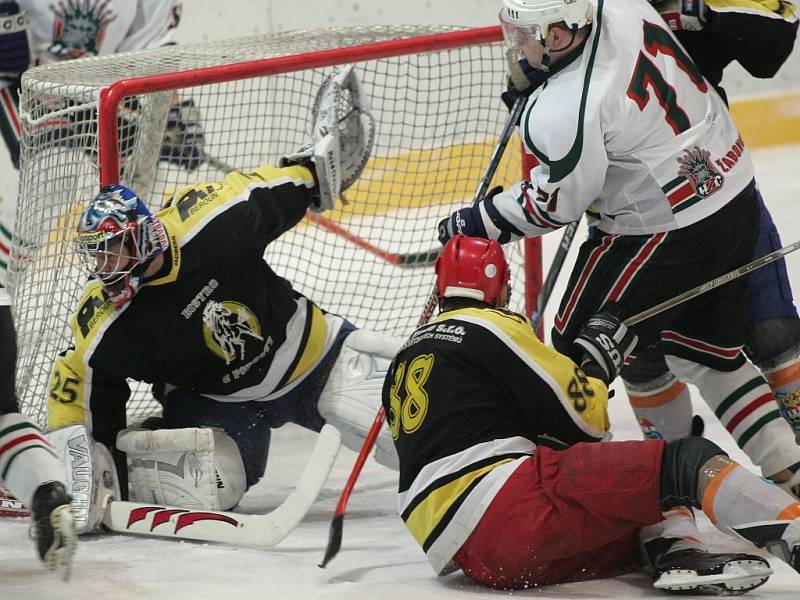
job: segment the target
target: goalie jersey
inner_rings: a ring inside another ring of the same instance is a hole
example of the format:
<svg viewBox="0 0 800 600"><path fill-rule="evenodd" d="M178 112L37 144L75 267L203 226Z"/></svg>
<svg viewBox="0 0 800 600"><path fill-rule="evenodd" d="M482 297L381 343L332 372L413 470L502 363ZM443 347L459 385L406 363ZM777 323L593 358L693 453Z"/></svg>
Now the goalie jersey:
<svg viewBox="0 0 800 600"><path fill-rule="evenodd" d="M587 377L570 359L539 342L527 318L507 310L486 308L462 308L445 312L429 324L416 330L395 357L385 380L382 399L400 461L398 507L402 518L439 575L452 571L452 558L474 529L494 497L521 462L535 451L537 442L558 447L600 440L608 429L606 384L598 379Z"/></svg>
<svg viewBox="0 0 800 600"><path fill-rule="evenodd" d="M262 167L250 173L229 173L222 182L202 183L179 190L168 207L156 214L163 224L169 240L164 268L143 286L130 302L116 311L98 281L89 282L70 321L74 345L54 362L49 386L48 427L55 428L74 423L87 423L95 439L113 448L117 432L126 426L126 404L130 394L128 379L191 390L215 400L232 402L275 399L296 385L313 369L331 346L343 320L330 314L327 320L318 306L297 292L262 259L267 245L302 219L311 202L315 185L312 173L302 166L284 168Z"/></svg>

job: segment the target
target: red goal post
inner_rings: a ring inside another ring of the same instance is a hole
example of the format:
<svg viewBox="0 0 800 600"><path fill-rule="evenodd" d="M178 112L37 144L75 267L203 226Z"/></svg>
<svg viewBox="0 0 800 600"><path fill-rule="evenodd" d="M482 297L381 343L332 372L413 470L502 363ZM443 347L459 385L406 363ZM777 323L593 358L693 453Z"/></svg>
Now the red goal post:
<svg viewBox="0 0 800 600"><path fill-rule="evenodd" d="M68 319L85 280L70 244L80 209L101 185L118 181L134 189L154 211L182 185L220 179L225 168L246 169L275 161L306 142L314 94L331 65L355 63L377 123L376 148L360 180L346 194L340 209L309 218L269 246L266 257L271 266L322 307L345 316L358 325L400 336L409 334L421 313L433 281L432 258L438 250L436 223L450 211L469 202L488 161L508 112L499 100L506 70L500 27L469 29L446 27L376 26L299 31L58 63L30 70L23 79L21 100L22 132L21 189L10 281L19 341L18 385L22 409L43 424L50 364L69 343ZM158 158L161 141L183 101L187 117L198 117L205 131L205 152L211 158L191 171ZM512 308L529 314L541 284L540 244L536 241L507 247L513 275ZM511 143L493 183L507 186L524 175L518 144ZM133 383L128 417L141 417L155 409L146 386Z"/></svg>

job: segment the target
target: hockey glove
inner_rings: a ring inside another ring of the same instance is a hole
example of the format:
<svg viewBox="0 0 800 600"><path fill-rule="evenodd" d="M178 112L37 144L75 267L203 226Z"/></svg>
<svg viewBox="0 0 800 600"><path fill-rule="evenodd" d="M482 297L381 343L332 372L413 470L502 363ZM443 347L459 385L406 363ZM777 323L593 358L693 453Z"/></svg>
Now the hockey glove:
<svg viewBox="0 0 800 600"><path fill-rule="evenodd" d="M462 234L468 236L482 237L486 238L487 235L480 216L478 205L475 205L457 210L448 217L439 222L438 227L438 239L443 246L453 237L457 234ZM493 197L503 191L502 186L496 186L487 193L482 199L482 201Z"/></svg>
<svg viewBox="0 0 800 600"><path fill-rule="evenodd" d="M619 374L627 357L635 348L638 338L622 321L622 311L618 304L609 303L598 313L591 316L580 332L574 343L582 357L580 367L587 375L599 378L609 385Z"/></svg>
<svg viewBox="0 0 800 600"><path fill-rule="evenodd" d="M707 24L707 14L704 0L650 0L650 2L673 31L685 30L690 31L699 31L705 28Z"/></svg>
<svg viewBox="0 0 800 600"><path fill-rule="evenodd" d="M160 154L161 159L182 167L191 172L205 161L204 147L205 138L199 109L195 105L192 99L185 99L170 108Z"/></svg>
<svg viewBox="0 0 800 600"><path fill-rule="evenodd" d="M546 72L531 66L525 58L517 61L525 78L529 85L523 89L519 89L510 75L507 80L507 88L501 95L501 99L510 111L519 96L528 97L545 82L549 74Z"/></svg>
<svg viewBox="0 0 800 600"><path fill-rule="evenodd" d="M31 65L31 56L28 38L26 31L31 24L27 13L21 12L17 2L4 2L0 0L0 89L13 82Z"/></svg>

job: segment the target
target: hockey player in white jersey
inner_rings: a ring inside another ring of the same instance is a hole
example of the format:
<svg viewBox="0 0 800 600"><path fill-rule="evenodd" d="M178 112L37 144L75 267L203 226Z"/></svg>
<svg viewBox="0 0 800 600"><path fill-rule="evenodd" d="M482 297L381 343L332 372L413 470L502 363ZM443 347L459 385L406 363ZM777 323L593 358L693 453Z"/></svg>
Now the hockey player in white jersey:
<svg viewBox="0 0 800 600"><path fill-rule="evenodd" d="M442 242L458 232L506 241L550 232L588 213L595 232L583 245L554 322L552 337L555 347L567 354L580 324L605 302L620 301L631 315L750 261L758 231L758 203L751 159L726 107L652 7L636 0L607 1L505 0L501 16L508 45L535 66L550 71L546 83L531 94L521 121L521 135L527 150L541 160L528 180L449 217L439 225ZM791 428L781 419L766 381L744 356L744 282L735 282L634 327L641 341L633 355L658 342L663 348L671 370L682 379L695 384L716 413L728 413L727 427L766 476L785 480L800 457ZM727 244L709 244L707 240L723 238Z"/></svg>
<svg viewBox="0 0 800 600"><path fill-rule="evenodd" d="M180 20L181 3L176 0L28 0L10 1L0 0L0 130L13 164L2 164L5 191L0 208L0 285L5 283L14 228L17 202L16 170L19 166L20 117L18 96L21 76L30 66L63 60L155 48L173 43L173 30ZM197 167L203 160L204 133L196 109L190 98L177 101L169 113L167 128L161 150L161 158L188 169Z"/></svg>
<svg viewBox="0 0 800 600"><path fill-rule="evenodd" d="M39 555L49 569L57 571L65 580L69 577L72 557L77 540L70 503L70 498L65 489L65 473L62 464L38 428L25 416L20 414L14 389L16 354L15 334L10 311L9 298L6 290L0 287L0 485L0 491L4 485L31 510L34 535ZM4 499L0 492L0 502L16 502L11 499ZM0 503L0 515L4 512Z"/></svg>

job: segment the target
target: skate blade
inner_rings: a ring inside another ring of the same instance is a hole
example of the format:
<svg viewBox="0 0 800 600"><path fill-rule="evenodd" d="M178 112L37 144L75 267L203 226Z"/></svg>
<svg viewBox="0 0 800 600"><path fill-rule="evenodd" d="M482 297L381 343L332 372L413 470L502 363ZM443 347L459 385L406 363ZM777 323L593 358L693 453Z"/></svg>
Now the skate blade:
<svg viewBox="0 0 800 600"><path fill-rule="evenodd" d="M676 569L664 572L654 583L654 588L677 592L692 592L713 595L742 594L765 583L773 572L769 566L760 561L744 560L740 561L732 561L724 566L722 573L710 575L700 575L696 571L687 569Z"/></svg>
<svg viewBox="0 0 800 600"><path fill-rule="evenodd" d="M53 510L50 519L53 528L54 542L46 554L45 561L48 568L57 573L62 580L68 581L71 575L72 558L76 549L77 541L73 516L69 505L63 505Z"/></svg>

